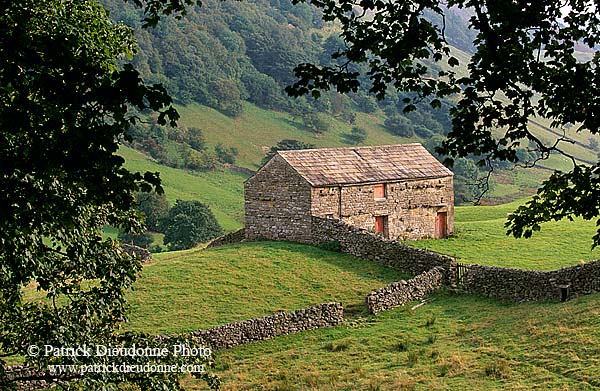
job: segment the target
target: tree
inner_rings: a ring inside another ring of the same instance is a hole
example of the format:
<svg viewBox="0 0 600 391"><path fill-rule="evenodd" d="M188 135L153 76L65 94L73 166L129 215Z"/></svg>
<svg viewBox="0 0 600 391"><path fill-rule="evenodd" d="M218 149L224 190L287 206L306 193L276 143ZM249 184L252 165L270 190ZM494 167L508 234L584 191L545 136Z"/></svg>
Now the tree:
<svg viewBox="0 0 600 391"><path fill-rule="evenodd" d="M138 192L135 196L136 201L135 206L136 210L144 214L145 218L145 222L147 229L157 232L160 232L160 221L168 215L169 206L165 195L154 192Z"/></svg>
<svg viewBox="0 0 600 391"><path fill-rule="evenodd" d="M543 222L578 216L588 219L597 218L600 212L600 164L588 166L579 163L562 148L565 138L558 138L557 142L548 144L529 130L528 119L534 116L548 118L556 129L579 123L578 129L598 134L600 123L600 96L597 92L600 85L600 61L597 55L585 61L577 58L575 49L577 44L594 51L600 40L600 15L593 3L585 1L543 2L464 0L439 0L384 2L341 0L306 0L323 10L323 19L340 24L345 45L336 57L348 61L339 66L318 66L307 62L294 69L298 80L285 90L293 96L308 94L318 97L321 91L332 87L341 93L359 91L362 76L345 64L359 63L367 66L371 92L383 100L390 87L410 93L404 100L406 113L415 109L415 103L427 100L432 107L440 107L442 97L457 96L451 111L452 129L439 151L448 157L448 165L457 157L475 156L481 166L493 160L518 162L517 147L534 143L541 160L553 153L561 154L572 160L572 169L566 172L556 171L546 180L533 198L508 217L507 231L517 237L529 237ZM455 72L460 60L452 56L444 35L444 16L448 11L447 7L464 8L470 15L470 28L475 31L474 53L466 66L467 74ZM441 15L442 24L436 25L426 15ZM594 246L600 244L600 227L593 239Z"/></svg>
<svg viewBox="0 0 600 391"><path fill-rule="evenodd" d="M167 216L162 223L162 231L166 233L163 242L168 246L170 250L181 250L191 248L202 242L215 238L222 234L222 230L215 217L207 206L198 201L190 201L176 200L175 204L170 210Z"/></svg>
<svg viewBox="0 0 600 391"><path fill-rule="evenodd" d="M265 164L275 155L277 151L282 150L291 150L310 149L315 147L313 144L305 143L301 141L289 139L284 139L279 141L276 145L270 148L270 149L262 160L261 165Z"/></svg>
<svg viewBox="0 0 600 391"><path fill-rule="evenodd" d="M215 147L215 153L218 161L222 163L235 164L236 158L238 154L237 148L233 147L225 147L222 143L218 143Z"/></svg>
<svg viewBox="0 0 600 391"><path fill-rule="evenodd" d="M330 122L318 113L314 113L310 112L309 113L305 113L302 117L303 122L305 127L312 132L316 134L321 134L327 131L331 126Z"/></svg>
<svg viewBox="0 0 600 391"><path fill-rule="evenodd" d="M193 149L197 151L202 151L206 148L206 144L204 136L201 129L194 127L190 127L187 131L187 142L189 146Z"/></svg>
<svg viewBox="0 0 600 391"><path fill-rule="evenodd" d="M350 144L355 145L357 145L363 142L367 137L367 133L364 129L355 126L351 129L351 133L343 135L344 140Z"/></svg>
<svg viewBox="0 0 600 391"><path fill-rule="evenodd" d="M216 102L212 102L211 106L215 107L226 115L234 117L240 115L243 111L243 107L241 103L241 95L236 83L228 79L220 78L209 83L209 88Z"/></svg>
<svg viewBox="0 0 600 391"><path fill-rule="evenodd" d="M188 339L177 337L161 341L136 333L125 333L118 331L126 318L127 303L125 296L141 269L140 261L126 254L116 241L100 236L104 224L139 233L142 227L134 209L134 191L162 191L157 173L131 173L123 167L124 160L115 154L119 140L127 139L126 131L138 118L129 109L158 111L158 124L175 123L177 115L164 88L145 85L131 65L117 67L117 59L134 53L134 42L130 29L112 24L103 8L92 0L3 1L0 5L0 189L0 350L0 390L10 390L15 385L5 376L6 357L23 356L27 364L46 370L50 364L107 364L109 357L59 357L27 354L27 346L75 347L84 345L124 346L158 346L170 342L194 343ZM143 389L179 389L179 374L149 373L143 376L133 373L86 373L75 385L80 388L97 389L130 384ZM23 288L30 285L45 293L47 300L31 302L23 297ZM140 357L122 357L119 362L141 364ZM219 384L210 374L197 374L215 387ZM170 357L155 362L183 363L182 358ZM210 364L209 360L193 358L186 363Z"/></svg>
<svg viewBox="0 0 600 391"><path fill-rule="evenodd" d="M385 129L391 133L398 136L408 138L414 136L413 124L409 119L402 115L397 113L395 113L388 116L384 122Z"/></svg>

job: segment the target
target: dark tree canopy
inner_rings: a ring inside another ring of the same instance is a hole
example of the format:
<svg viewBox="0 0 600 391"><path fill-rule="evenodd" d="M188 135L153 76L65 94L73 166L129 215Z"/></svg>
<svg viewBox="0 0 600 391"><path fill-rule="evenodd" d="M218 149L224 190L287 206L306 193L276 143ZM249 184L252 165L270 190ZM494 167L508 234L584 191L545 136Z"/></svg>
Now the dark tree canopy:
<svg viewBox="0 0 600 391"><path fill-rule="evenodd" d="M169 211L167 215L162 222L162 231L166 233L163 242L168 246L170 250L182 250L191 248L201 243L217 237L222 234L222 230L216 219L210 209L205 205L198 201L192 201L176 200L175 204Z"/></svg>
<svg viewBox="0 0 600 391"><path fill-rule="evenodd" d="M130 29L111 23L103 7L93 0L21 0L0 2L0 389L7 390L14 386L4 375L5 357L26 357L26 363L44 369L50 364L106 364L107 357L60 357L27 355L28 345L66 347L100 344L107 346L136 343L139 347L160 345L159 341L139 334L119 332L128 308L125 296L141 269L140 260L127 255L116 241L101 238L101 231L106 224L138 233L141 227L133 207L135 191L161 190L157 173L133 173L123 168L124 159L115 154L126 130L137 121L130 109L158 112L158 123L175 122L177 115L165 90L160 85L146 86L132 66L117 67L117 59L133 54L134 44ZM178 381L181 374L87 373L78 384L82 389L97 389L133 382L141 389L180 389ZM45 293L46 301L33 301L25 298L23 289L29 285ZM205 372L202 376L214 386L218 383ZM186 363L208 363L206 359L194 359Z"/></svg>
<svg viewBox="0 0 600 391"><path fill-rule="evenodd" d="M169 207L168 202L165 195L154 192L139 192L135 194L136 204L136 210L144 214L145 218L145 224L148 229L156 232L160 232L160 224L163 218L165 218L168 213Z"/></svg>
<svg viewBox="0 0 600 391"><path fill-rule="evenodd" d="M600 212L600 165L584 166L563 150L565 137L552 144L547 144L528 129L528 120L536 116L550 119L554 128L561 129L575 123L579 129L598 134L600 122L600 56L596 54L586 61L576 58L575 47L580 44L593 50L599 43L600 15L596 10L598 2L581 0L546 1L482 0L414 0L389 2L366 0L298 0L310 3L322 9L325 20L339 22L345 46L334 54L338 65L320 67L313 64L301 64L296 69L297 82L286 90L293 96L308 94L319 96L321 90L335 89L339 92L357 92L364 78L349 65L358 64L366 65L370 91L383 99L390 87L413 94L404 99L406 113L414 109L416 104L424 100L439 108L444 97L455 99L455 105L451 108L452 130L438 152L453 158L471 155L477 157L483 166L493 160L518 162L517 148L531 145L541 160L553 153L558 153L570 158L574 166L570 172L554 172L529 202L509 217L508 228L513 235L529 237L543 222L578 216L588 219L596 218ZM455 71L459 62L451 53L444 35L444 15L449 9L445 7L457 7L471 14L470 26L476 34L473 55L467 65L466 75ZM440 14L441 25L434 25L426 15ZM600 231L593 239L595 245L600 244Z"/></svg>
<svg viewBox="0 0 600 391"><path fill-rule="evenodd" d="M303 142L298 140L288 139L284 139L279 141L276 145L270 148L261 162L262 165L266 164L276 153L277 151L282 150L291 150L310 149L316 147L312 144Z"/></svg>

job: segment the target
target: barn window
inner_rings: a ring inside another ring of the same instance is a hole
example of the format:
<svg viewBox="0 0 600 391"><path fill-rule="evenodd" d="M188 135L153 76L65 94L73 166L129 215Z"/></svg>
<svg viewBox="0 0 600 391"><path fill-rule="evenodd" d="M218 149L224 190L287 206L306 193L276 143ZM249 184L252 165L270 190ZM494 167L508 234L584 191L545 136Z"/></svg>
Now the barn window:
<svg viewBox="0 0 600 391"><path fill-rule="evenodd" d="M386 185L384 184L378 184L374 185L374 198L377 199L381 199L386 198Z"/></svg>

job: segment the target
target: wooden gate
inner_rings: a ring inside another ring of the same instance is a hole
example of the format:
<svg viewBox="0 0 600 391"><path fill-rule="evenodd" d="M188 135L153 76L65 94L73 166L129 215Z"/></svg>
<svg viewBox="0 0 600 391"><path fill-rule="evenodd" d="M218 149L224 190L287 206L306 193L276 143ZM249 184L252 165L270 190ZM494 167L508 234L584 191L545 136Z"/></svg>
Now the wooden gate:
<svg viewBox="0 0 600 391"><path fill-rule="evenodd" d="M469 266L464 264L457 263L456 266L455 283L457 287L462 288L463 286L463 278L466 271L468 270Z"/></svg>

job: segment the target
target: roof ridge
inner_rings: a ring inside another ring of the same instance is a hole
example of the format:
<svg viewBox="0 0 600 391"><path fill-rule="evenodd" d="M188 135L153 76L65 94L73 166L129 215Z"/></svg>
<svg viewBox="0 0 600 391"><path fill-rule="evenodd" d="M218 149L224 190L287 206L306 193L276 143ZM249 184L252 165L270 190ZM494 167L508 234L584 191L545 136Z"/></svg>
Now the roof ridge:
<svg viewBox="0 0 600 391"><path fill-rule="evenodd" d="M299 150L278 151L277 155L293 168L297 173L313 185L325 185L379 182L398 180L437 178L455 175L434 157L430 152L419 143L411 143L409 144L399 144L358 147L354 146L337 148L318 148Z"/></svg>
<svg viewBox="0 0 600 391"><path fill-rule="evenodd" d="M421 143L415 142L413 143L408 143L390 144L367 146L358 146L336 147L313 148L307 149L281 150L278 150L277 153L296 153L302 151L302 152L313 151L341 150L367 149L386 147L407 146L414 146L418 145L424 147Z"/></svg>

